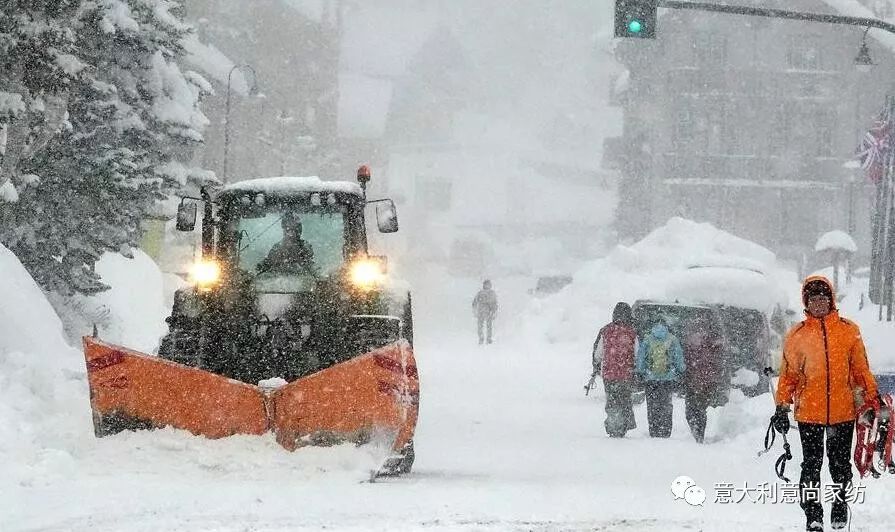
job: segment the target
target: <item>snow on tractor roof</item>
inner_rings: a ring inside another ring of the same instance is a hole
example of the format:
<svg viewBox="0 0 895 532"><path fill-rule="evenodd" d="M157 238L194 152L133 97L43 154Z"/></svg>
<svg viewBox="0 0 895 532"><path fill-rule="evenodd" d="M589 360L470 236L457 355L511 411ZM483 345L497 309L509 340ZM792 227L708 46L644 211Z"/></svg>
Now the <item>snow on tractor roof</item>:
<svg viewBox="0 0 895 532"><path fill-rule="evenodd" d="M362 196L362 190L358 184L346 181L324 181L316 176L299 177L289 176L281 176L246 180L226 185L221 192L250 192L286 196L319 192L325 193L334 192Z"/></svg>

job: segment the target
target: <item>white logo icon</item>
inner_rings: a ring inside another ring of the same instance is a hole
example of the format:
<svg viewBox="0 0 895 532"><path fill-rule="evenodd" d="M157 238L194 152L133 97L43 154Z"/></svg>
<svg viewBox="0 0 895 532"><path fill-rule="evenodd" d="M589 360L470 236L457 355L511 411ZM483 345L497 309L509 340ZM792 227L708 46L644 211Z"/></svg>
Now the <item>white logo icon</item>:
<svg viewBox="0 0 895 532"><path fill-rule="evenodd" d="M704 490L700 487L696 485L688 487L685 491L684 498L686 502L692 506L704 505L706 498L706 494Z"/></svg>
<svg viewBox="0 0 895 532"><path fill-rule="evenodd" d="M671 491L675 500L680 499L684 499L690 506L704 505L706 498L705 491L695 483L693 479L687 476L678 476L671 484Z"/></svg>
<svg viewBox="0 0 895 532"><path fill-rule="evenodd" d="M680 499L684 498L686 490L690 487L696 485L695 481L691 478L687 476L679 476L672 482L671 487L671 491L674 496L674 499Z"/></svg>

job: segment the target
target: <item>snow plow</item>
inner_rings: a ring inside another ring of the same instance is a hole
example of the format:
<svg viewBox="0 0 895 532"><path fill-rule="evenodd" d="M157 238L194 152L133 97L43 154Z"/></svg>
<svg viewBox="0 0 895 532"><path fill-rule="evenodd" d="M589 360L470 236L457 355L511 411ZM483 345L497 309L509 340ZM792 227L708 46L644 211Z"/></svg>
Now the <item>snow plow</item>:
<svg viewBox="0 0 895 532"><path fill-rule="evenodd" d="M385 443L393 452L383 465L380 474L409 473L414 459L413 437L418 414L419 384L413 349L411 294L387 275L385 257L368 255L365 212L374 205L379 232L393 233L399 228L392 200L366 200L367 166L358 171L358 182L324 182L317 178L265 178L230 184L218 190L203 189L199 198L182 198L177 217L177 230L194 231L201 204L201 258L193 267L190 286L177 291L168 324L170 330L162 339L156 357L85 336L84 343L95 434L100 437L123 431L169 426L210 438L271 432L282 446L290 451L309 445Z"/></svg>

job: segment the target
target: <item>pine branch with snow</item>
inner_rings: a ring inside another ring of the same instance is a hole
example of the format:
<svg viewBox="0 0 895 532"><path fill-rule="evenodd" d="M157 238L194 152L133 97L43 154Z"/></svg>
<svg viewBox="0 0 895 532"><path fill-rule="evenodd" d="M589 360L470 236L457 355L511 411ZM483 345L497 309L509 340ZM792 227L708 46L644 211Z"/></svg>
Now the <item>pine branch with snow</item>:
<svg viewBox="0 0 895 532"><path fill-rule="evenodd" d="M12 250L44 288L65 294L94 293L107 288L92 267L104 251L129 255L141 236L140 222L156 210L157 203L178 192L190 181L207 181L211 176L199 169L187 169L182 161L191 157L192 149L202 141L202 132L208 122L198 106L206 84L199 76L183 74L178 63L185 53L182 43L192 30L181 21L178 3L165 0L106 0L78 3L77 18L68 25L71 45L44 63L68 82L63 96L30 98L24 111L13 96L6 97L8 112L18 123L38 127L53 117L54 131L16 151L15 178L10 196L16 202L4 208L0 241Z"/></svg>

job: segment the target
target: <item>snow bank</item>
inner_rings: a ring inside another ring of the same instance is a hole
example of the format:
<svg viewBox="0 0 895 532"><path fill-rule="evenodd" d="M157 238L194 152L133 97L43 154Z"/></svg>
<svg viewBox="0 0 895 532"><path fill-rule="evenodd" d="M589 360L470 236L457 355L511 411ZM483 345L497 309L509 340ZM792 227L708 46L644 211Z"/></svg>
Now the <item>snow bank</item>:
<svg viewBox="0 0 895 532"><path fill-rule="evenodd" d="M533 301L527 319L531 322L528 332L553 342L562 341L586 342L581 338L592 338L600 326L608 321L615 303L619 301L633 302L640 299L677 300L683 303L723 303L753 308L770 313L777 304L785 308L799 309L799 280L796 274L780 265L772 252L757 244L718 229L707 223L700 223L673 217L670 221L631 246L619 245L604 258L589 263L573 275L574 282L547 301Z"/></svg>
<svg viewBox="0 0 895 532"><path fill-rule="evenodd" d="M44 353L69 350L64 340L62 323L53 308L46 300L41 290L35 283L14 254L0 244L0 291L3 295L3 305L0 305L0 353L9 353L15 351Z"/></svg>
<svg viewBox="0 0 895 532"><path fill-rule="evenodd" d="M113 343L124 345L142 352L153 352L167 327L164 321L170 310L166 302L166 285L161 271L152 259L141 250L133 250L134 259L129 259L119 254L105 253L96 264L96 271L111 289L92 296L77 295L66 299L51 293L49 297L63 319L68 340L77 347L81 337L92 333L93 323L97 325L100 338Z"/></svg>
<svg viewBox="0 0 895 532"><path fill-rule="evenodd" d="M20 473L27 476L32 469L50 470L63 474L71 460L70 454L48 449L64 439L75 440L74 434L81 432L79 422L90 428L89 406L82 355L65 343L62 323L42 292L12 252L0 245L0 291L3 295L3 303L0 307L0 428L0 461L8 470L0 481L6 481Z"/></svg>

